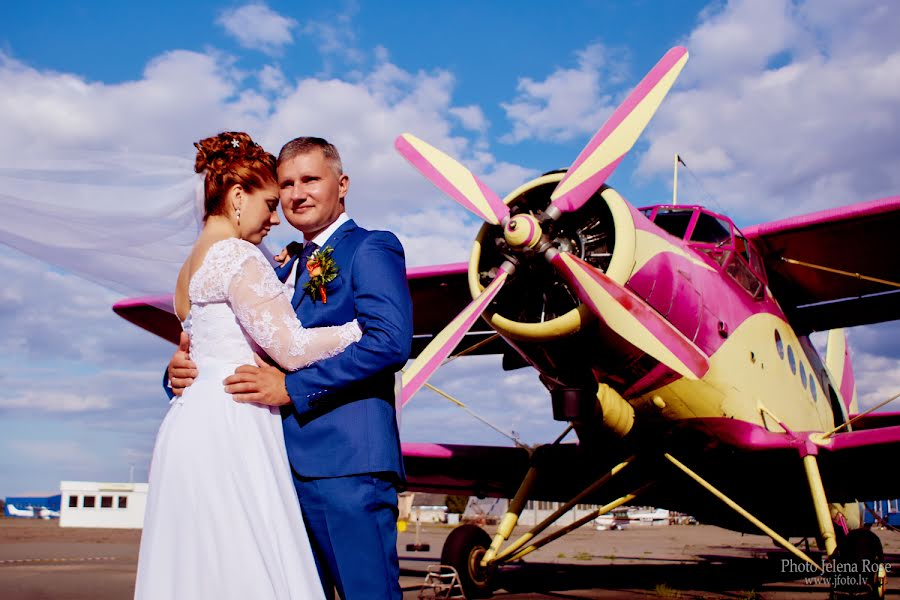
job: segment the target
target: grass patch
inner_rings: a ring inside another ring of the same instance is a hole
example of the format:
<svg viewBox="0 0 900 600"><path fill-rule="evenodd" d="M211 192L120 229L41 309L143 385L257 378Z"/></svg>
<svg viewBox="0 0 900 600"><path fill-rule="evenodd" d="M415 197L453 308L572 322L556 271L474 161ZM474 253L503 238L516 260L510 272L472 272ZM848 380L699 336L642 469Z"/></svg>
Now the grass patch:
<svg viewBox="0 0 900 600"><path fill-rule="evenodd" d="M655 586L655 594L660 597L665 598L676 598L680 597L680 593L676 590L672 588L665 583L660 583Z"/></svg>
<svg viewBox="0 0 900 600"><path fill-rule="evenodd" d="M573 556L573 558L577 560L581 560L585 561L592 560L593 556L592 554L588 552L580 551Z"/></svg>

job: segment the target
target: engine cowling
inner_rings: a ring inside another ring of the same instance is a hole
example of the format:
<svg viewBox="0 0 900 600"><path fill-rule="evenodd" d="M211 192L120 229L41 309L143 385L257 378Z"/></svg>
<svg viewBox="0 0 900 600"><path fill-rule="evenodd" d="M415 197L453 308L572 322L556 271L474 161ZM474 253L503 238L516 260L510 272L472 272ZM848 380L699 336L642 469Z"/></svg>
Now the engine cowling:
<svg viewBox="0 0 900 600"><path fill-rule="evenodd" d="M469 263L469 285L472 296L476 297L493 278L498 267L507 259L516 263L516 278L505 287L484 314L484 318L500 333L509 339L530 342L557 340L576 333L587 323L596 320L590 310L580 302L562 278L541 256L539 243L530 248L513 252L507 244L508 235L501 226L486 224L482 226L474 243ZM624 284L630 276L634 265L635 243L635 226L629 206L612 188L604 187L588 202L578 210L564 214L556 220L542 220L543 212L550 204L550 195L564 174L564 170L546 174L519 187L503 199L513 215L530 214L543 221L545 239L554 241L561 251L568 251L603 271L616 282Z"/></svg>

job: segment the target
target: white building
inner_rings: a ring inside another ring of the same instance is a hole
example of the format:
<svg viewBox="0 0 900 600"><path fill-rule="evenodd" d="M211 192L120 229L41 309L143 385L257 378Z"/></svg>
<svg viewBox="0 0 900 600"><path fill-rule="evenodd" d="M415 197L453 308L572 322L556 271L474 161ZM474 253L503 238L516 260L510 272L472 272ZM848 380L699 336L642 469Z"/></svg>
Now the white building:
<svg viewBox="0 0 900 600"><path fill-rule="evenodd" d="M148 483L111 483L72 481L61 481L60 527L131 528L142 529L148 490Z"/></svg>

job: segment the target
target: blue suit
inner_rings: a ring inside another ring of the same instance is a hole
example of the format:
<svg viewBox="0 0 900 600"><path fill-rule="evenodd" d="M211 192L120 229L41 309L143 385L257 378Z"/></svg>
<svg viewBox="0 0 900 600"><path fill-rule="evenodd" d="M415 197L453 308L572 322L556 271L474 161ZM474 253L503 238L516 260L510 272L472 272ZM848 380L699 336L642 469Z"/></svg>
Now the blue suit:
<svg viewBox="0 0 900 600"><path fill-rule="evenodd" d="M332 257L341 272L327 287L327 303L304 292L303 285L310 279L304 267L299 264L293 304L304 327L338 325L357 319L363 331L362 339L338 355L286 375L286 387L292 401L282 412L286 446L301 505L325 587L335 584L342 598L401 598L396 548L396 485L404 476L394 404L395 375L410 356L412 337L412 308L402 247L393 233L361 229L351 220L343 224L323 245L333 247ZM297 257L276 272L284 280Z"/></svg>

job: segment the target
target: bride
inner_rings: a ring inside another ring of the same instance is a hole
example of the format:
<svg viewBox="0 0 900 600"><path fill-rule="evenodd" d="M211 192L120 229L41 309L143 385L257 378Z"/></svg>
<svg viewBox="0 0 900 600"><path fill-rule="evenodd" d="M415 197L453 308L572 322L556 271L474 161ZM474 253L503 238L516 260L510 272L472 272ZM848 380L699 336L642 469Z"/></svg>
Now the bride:
<svg viewBox="0 0 900 600"><path fill-rule="evenodd" d="M171 406L159 430L151 464L149 493L140 548L135 599L197 599L252 598L293 599L322 598L323 594L291 476L278 409L234 402L224 391L222 382L238 365L253 364L253 352L264 353L288 371L337 354L361 337L356 321L337 327L304 329L298 321L287 293L257 245L279 221L275 158L244 133L228 132L198 142L195 171L205 176L204 226L179 275L175 295L175 311L191 338L191 355L201 375Z"/></svg>

